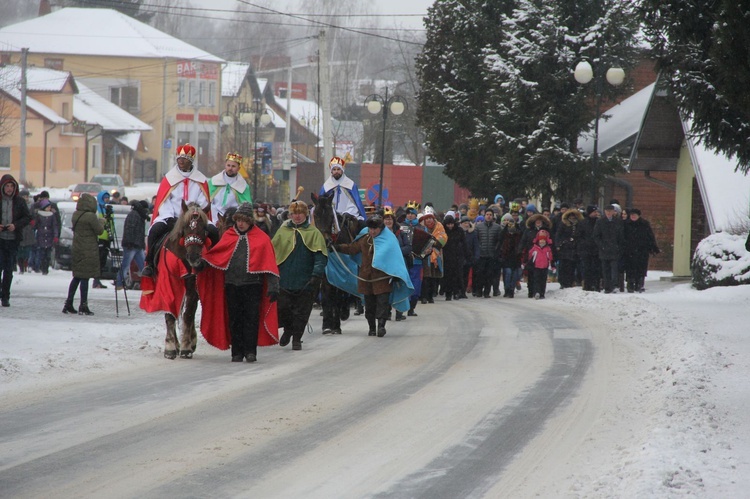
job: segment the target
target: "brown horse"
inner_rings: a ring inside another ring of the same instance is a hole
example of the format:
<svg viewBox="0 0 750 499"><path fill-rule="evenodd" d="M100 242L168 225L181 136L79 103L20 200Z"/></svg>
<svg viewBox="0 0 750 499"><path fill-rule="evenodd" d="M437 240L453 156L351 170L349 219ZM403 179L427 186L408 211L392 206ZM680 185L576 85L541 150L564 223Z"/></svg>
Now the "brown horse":
<svg viewBox="0 0 750 499"><path fill-rule="evenodd" d="M194 203L187 205L183 201L183 211L170 233L166 236L157 264L158 273L156 279L154 292L149 296L145 293L141 300L141 308L151 312L160 310L166 311L165 316L167 331L165 340L164 357L173 360L179 354L181 358L191 359L197 347L197 334L195 326L195 315L199 299L196 287L196 273L202 264L201 256L208 233L207 228L209 223L207 216L208 209L204 210ZM178 343L176 327L178 316L180 320L181 339Z"/></svg>
<svg viewBox="0 0 750 499"><path fill-rule="evenodd" d="M333 193L318 196L313 193L311 197L314 203L313 216L313 223L323 234L327 242L348 243L353 241L364 226L363 222L350 215L343 216L335 212L333 206ZM341 321L346 321L350 314L350 301L354 298L344 291L330 284L327 279L324 279L321 286L321 304L323 311L323 322L322 329L323 334L341 334ZM333 265L332 259L334 255L329 254L328 265Z"/></svg>

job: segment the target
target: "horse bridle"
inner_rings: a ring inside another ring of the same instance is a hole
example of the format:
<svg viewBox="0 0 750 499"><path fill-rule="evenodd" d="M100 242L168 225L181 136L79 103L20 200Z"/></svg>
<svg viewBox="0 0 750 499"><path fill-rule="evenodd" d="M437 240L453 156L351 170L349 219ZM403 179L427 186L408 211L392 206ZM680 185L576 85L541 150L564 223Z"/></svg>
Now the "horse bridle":
<svg viewBox="0 0 750 499"><path fill-rule="evenodd" d="M196 234L190 234L185 236L183 242L183 246L186 247L198 245L203 246L204 244L204 238L202 238ZM189 221L188 226L193 231L197 230L199 216L196 212L191 215L191 220Z"/></svg>

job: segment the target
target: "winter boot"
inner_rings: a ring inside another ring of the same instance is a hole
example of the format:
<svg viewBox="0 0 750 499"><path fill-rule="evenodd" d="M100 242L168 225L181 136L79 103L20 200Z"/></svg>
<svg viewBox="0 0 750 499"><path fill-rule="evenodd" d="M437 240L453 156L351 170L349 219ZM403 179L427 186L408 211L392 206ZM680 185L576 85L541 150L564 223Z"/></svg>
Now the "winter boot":
<svg viewBox="0 0 750 499"><path fill-rule="evenodd" d="M386 332L385 325L387 320L383 319L379 319L378 322L377 337L381 337L385 336Z"/></svg>
<svg viewBox="0 0 750 499"><path fill-rule="evenodd" d="M402 321L406 319L403 312L397 311L396 312L395 321Z"/></svg>
<svg viewBox="0 0 750 499"><path fill-rule="evenodd" d="M302 342L301 338L303 334L302 332L298 333L294 333L293 335L292 344L292 350L301 350L302 348Z"/></svg>
<svg viewBox="0 0 750 499"><path fill-rule="evenodd" d="M641 293L645 292L645 279L646 278L642 277L637 280L636 288L639 293Z"/></svg>
<svg viewBox="0 0 750 499"><path fill-rule="evenodd" d="M78 314L78 310L73 306L72 301L73 300L66 300L65 303L62 313L67 314Z"/></svg>
<svg viewBox="0 0 750 499"><path fill-rule="evenodd" d="M376 329L375 320L372 320L368 319L368 323L369 327L368 336L376 336Z"/></svg>
<svg viewBox="0 0 750 499"><path fill-rule="evenodd" d="M279 341L279 345L282 347L288 345L291 340L292 336L292 334L285 329Z"/></svg>
<svg viewBox="0 0 750 499"><path fill-rule="evenodd" d="M104 289L108 288L100 281L101 280L95 278L93 281L93 288Z"/></svg>
<svg viewBox="0 0 750 499"><path fill-rule="evenodd" d="M621 292L625 292L625 273L623 272L619 272L618 275L618 283L619 291Z"/></svg>
<svg viewBox="0 0 750 499"><path fill-rule="evenodd" d="M364 312L364 308L362 302L359 300L357 300L356 305L356 309L353 315L358 316L362 315Z"/></svg>
<svg viewBox="0 0 750 499"><path fill-rule="evenodd" d="M78 313L79 315L83 315L92 316L95 314L88 308L87 302L82 302L79 308Z"/></svg>

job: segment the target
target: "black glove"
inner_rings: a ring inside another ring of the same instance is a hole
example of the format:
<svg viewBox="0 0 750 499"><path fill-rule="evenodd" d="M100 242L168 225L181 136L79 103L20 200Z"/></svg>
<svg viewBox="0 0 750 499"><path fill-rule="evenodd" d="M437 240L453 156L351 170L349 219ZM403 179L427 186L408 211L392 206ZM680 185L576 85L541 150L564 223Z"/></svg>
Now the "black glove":
<svg viewBox="0 0 750 499"><path fill-rule="evenodd" d="M273 303L277 301L278 297L278 292L274 291L270 291L267 293L267 297L268 297L270 302Z"/></svg>
<svg viewBox="0 0 750 499"><path fill-rule="evenodd" d="M305 288L310 289L308 290L318 291L320 287L322 279L320 277L316 276L312 276L308 282L306 283Z"/></svg>

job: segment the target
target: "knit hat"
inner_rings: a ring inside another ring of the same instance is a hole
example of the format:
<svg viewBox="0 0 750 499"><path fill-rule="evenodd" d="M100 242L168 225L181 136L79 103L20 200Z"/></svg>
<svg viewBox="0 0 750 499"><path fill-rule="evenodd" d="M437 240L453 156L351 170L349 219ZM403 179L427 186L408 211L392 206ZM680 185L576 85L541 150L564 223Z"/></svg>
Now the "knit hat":
<svg viewBox="0 0 750 499"><path fill-rule="evenodd" d="M598 206L594 205L589 205L586 209L586 214L587 216L594 212L597 212L598 210Z"/></svg>
<svg viewBox="0 0 750 499"><path fill-rule="evenodd" d="M470 218L469 217L464 215L464 216L461 217L460 222L461 224L465 222L471 222Z"/></svg>
<svg viewBox="0 0 750 499"><path fill-rule="evenodd" d="M549 233L545 230L541 229L543 230L539 230L534 240L534 242L538 242L542 240L549 242L550 236L549 238Z"/></svg>
<svg viewBox="0 0 750 499"><path fill-rule="evenodd" d="M454 216L452 215L446 215L443 220L443 224L445 225L450 224L455 224L456 221Z"/></svg>
<svg viewBox="0 0 750 499"><path fill-rule="evenodd" d="M366 221L366 227L370 229L384 228L384 223L383 218L379 215L374 215Z"/></svg>
<svg viewBox="0 0 750 499"><path fill-rule="evenodd" d="M254 219L253 206L249 203L245 202L240 205L237 209L232 218L235 222L239 220L243 220L249 223L253 223Z"/></svg>
<svg viewBox="0 0 750 499"><path fill-rule="evenodd" d="M42 199L39 203L39 205L41 209L45 209L46 207L51 205L51 201L50 203L49 199Z"/></svg>
<svg viewBox="0 0 750 499"><path fill-rule="evenodd" d="M528 205L527 203L526 209L527 213L529 211L536 213L537 213L537 210L535 205L530 203Z"/></svg>

